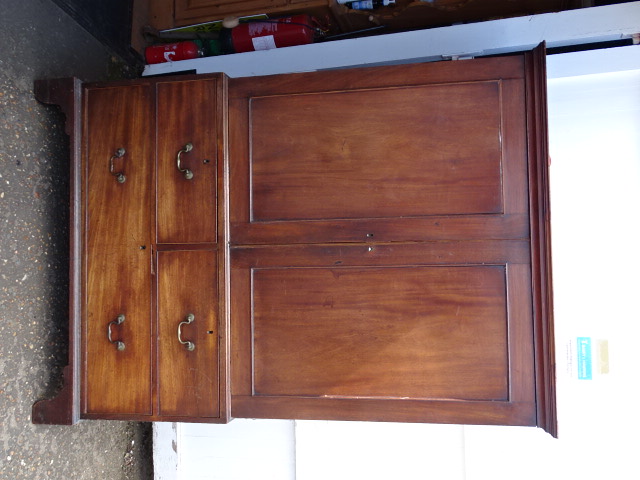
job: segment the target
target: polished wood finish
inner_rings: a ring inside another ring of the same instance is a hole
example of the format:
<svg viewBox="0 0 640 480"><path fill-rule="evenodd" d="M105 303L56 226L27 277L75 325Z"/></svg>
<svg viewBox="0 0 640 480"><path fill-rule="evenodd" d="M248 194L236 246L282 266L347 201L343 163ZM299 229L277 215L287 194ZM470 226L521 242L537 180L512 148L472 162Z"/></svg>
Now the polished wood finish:
<svg viewBox="0 0 640 480"><path fill-rule="evenodd" d="M537 425L556 435L546 124L543 48L511 57L228 80L222 75L148 79L81 87L78 81L42 84L41 99L67 102L72 134L72 275L69 366L65 370L65 386L55 399L34 404L34 423L73 423L78 417L133 420L223 422L235 417ZM196 176L188 181L177 171L176 154L189 141L195 146L183 159ZM122 312L126 322L111 327L112 339L126 342L121 352L107 339L108 325ZM181 336L197 345L191 352L177 339L178 325L191 312L196 321L181 326ZM120 184L109 168L110 161L127 179Z"/></svg>
<svg viewBox="0 0 640 480"><path fill-rule="evenodd" d="M250 109L250 134L252 194L251 215L253 222L358 218L395 218L403 216L502 214L500 83L486 82L323 92L285 96L252 97Z"/></svg>
<svg viewBox="0 0 640 480"><path fill-rule="evenodd" d="M394 267L363 267L276 269L254 269L253 274L253 395L365 398L408 398L505 401L509 398L506 306L504 300L506 270L504 266L403 266Z"/></svg>
<svg viewBox="0 0 640 480"><path fill-rule="evenodd" d="M233 306L233 413L239 417L360 419L398 421L487 423L535 425L535 398L532 319L530 291L529 244L524 241L450 242L404 244L271 246L235 248L232 256ZM482 401L486 411L474 420L468 416L479 409ZM238 293L252 291L250 301ZM350 407L351 402L357 402L357 416Z"/></svg>
<svg viewBox="0 0 640 480"><path fill-rule="evenodd" d="M213 250L185 250L181 251L162 251L158 253L158 381L159 416L219 417L219 376L215 361L219 356L218 349L219 335L216 303L210 300L217 298L217 252ZM188 325L182 325L182 341L190 341L196 346L192 352L179 342L177 333L178 325L185 320L188 314L194 314L194 321Z"/></svg>
<svg viewBox="0 0 640 480"><path fill-rule="evenodd" d="M120 413L151 414L151 211L153 168L148 159L152 156L150 90L146 85L89 90L86 96L84 125L86 142L85 171L85 250L86 254L85 361L85 409L91 413ZM107 336L108 329L112 331L114 341L123 341L126 348L120 352ZM127 179L120 184L110 170L110 160L116 172L123 172ZM108 326L121 314L125 315L124 324ZM120 147L127 152L120 158L113 158Z"/></svg>
<svg viewBox="0 0 640 480"><path fill-rule="evenodd" d="M85 221L86 292L84 405L83 418L94 418L228 422L228 347L227 334L228 310L227 249L218 247L228 242L226 190L226 81L221 74L205 76L130 81L103 85L87 85L85 91L86 198ZM184 337L198 346L191 352L178 342L177 327L189 312L196 315L196 322L182 327ZM125 323L111 326L113 340L125 341L125 350L119 351L107 338L107 325L121 313L126 315ZM119 184L107 167L116 149L125 147L126 155L113 159L115 172L122 170L127 180ZM178 170L177 153L189 142L193 150L183 152L181 166L194 172L191 180Z"/></svg>
<svg viewBox="0 0 640 480"><path fill-rule="evenodd" d="M157 142L158 172L157 243L203 243L216 241L217 159L216 117L217 113L216 98L217 78L176 82L162 82L157 84L157 129L159 133ZM193 171L193 179L187 180L177 167L177 153L189 143L193 146L192 151L181 153L181 166Z"/></svg>
<svg viewBox="0 0 640 480"><path fill-rule="evenodd" d="M231 174L232 306L232 411L238 417L291 418L539 425L540 391L534 324L534 285L531 232L540 218L531 219L529 171L531 163L527 111L527 59L524 55L493 59L232 80L230 87L231 153L234 159Z"/></svg>
<svg viewBox="0 0 640 480"><path fill-rule="evenodd" d="M557 437L557 421L555 371L555 355L552 278L549 179L549 171L550 159L548 149L548 137L546 83L546 46L542 44L533 51L526 54L527 68L527 120L530 130L530 139L528 143L529 163L532 257L534 323L536 339L536 359L538 404L538 424L552 435Z"/></svg>
<svg viewBox="0 0 640 480"><path fill-rule="evenodd" d="M230 100L231 142L237 160L231 173L235 206L231 213L232 240L238 244L272 244L379 241L418 241L455 239L518 238L528 237L527 172L517 165L526 158L526 146L522 57L511 57L506 61L487 59L457 65L453 62L364 69L358 77L354 71L329 72L265 77L258 82L247 79L234 79Z"/></svg>

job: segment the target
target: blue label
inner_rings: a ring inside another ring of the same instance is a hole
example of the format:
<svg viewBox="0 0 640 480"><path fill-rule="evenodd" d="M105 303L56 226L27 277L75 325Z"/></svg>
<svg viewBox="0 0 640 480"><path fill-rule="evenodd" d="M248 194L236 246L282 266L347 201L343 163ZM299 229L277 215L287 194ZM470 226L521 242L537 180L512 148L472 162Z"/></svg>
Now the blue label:
<svg viewBox="0 0 640 480"><path fill-rule="evenodd" d="M592 356L591 337L577 337L577 353L578 375L578 379L585 380L592 380Z"/></svg>

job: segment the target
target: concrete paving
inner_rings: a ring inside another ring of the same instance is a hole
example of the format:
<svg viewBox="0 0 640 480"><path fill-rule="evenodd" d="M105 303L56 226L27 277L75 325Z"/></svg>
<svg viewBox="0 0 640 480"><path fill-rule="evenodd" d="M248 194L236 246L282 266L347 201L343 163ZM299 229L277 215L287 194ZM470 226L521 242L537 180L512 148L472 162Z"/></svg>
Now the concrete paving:
<svg viewBox="0 0 640 480"><path fill-rule="evenodd" d="M68 195L69 179L68 140L63 130L63 118L57 108L39 104L33 97L32 86L36 78L74 76L90 81L131 76L132 70L123 65L112 53L77 24L50 0L0 0L0 183L0 447L0 479L120 480L152 478L149 425L129 422L103 421L83 421L75 426L44 426L31 424L31 406L36 400L52 397L61 382L61 370L67 359L66 329L68 274Z"/></svg>

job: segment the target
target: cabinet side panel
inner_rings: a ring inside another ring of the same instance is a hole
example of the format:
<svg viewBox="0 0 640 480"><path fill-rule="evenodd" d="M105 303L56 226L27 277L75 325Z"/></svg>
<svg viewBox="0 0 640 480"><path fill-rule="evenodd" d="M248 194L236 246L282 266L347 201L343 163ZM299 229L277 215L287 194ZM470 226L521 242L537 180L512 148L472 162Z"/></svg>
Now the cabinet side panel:
<svg viewBox="0 0 640 480"><path fill-rule="evenodd" d="M217 212L216 208L217 190L217 136L216 79L158 83L157 89L157 196L158 243L199 243L216 241ZM182 170L189 170L193 177L189 179L178 168L178 152L180 152L180 165ZM189 144L191 149L185 148Z"/></svg>
<svg viewBox="0 0 640 480"><path fill-rule="evenodd" d="M558 433L556 402L556 375L553 308L553 295L549 180L549 165L546 82L546 46L542 44L526 55L526 76L529 167L529 188L531 211L532 272L534 312L534 321L536 340L536 356L538 419L538 425L555 437Z"/></svg>
<svg viewBox="0 0 640 480"><path fill-rule="evenodd" d="M85 355L86 363L85 386L86 412L110 414L126 413L151 414L151 301L151 255L150 220L153 153L150 140L151 122L149 88L142 86L87 90L86 117L87 138L84 192L86 211L86 277ZM125 315L122 323L114 323L119 315ZM116 342L123 342L125 348L118 351ZM115 174L125 175L120 183Z"/></svg>
<svg viewBox="0 0 640 480"><path fill-rule="evenodd" d="M218 296L216 250L196 251L158 251L158 324L159 328L158 353L159 414L165 416L202 417L219 417L219 338L217 312ZM184 323L189 314L193 315L192 323ZM180 342L191 342L193 349L189 350L189 344Z"/></svg>

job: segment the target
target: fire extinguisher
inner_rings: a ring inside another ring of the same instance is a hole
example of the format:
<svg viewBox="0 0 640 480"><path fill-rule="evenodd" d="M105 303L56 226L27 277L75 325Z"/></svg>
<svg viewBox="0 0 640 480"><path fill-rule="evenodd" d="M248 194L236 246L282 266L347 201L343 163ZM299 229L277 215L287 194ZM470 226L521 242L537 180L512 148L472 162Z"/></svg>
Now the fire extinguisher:
<svg viewBox="0 0 640 480"><path fill-rule="evenodd" d="M194 41L183 41L176 43L152 46L145 49L145 59L147 64L154 64L166 62L190 59L196 58L202 56L202 52Z"/></svg>
<svg viewBox="0 0 640 480"><path fill-rule="evenodd" d="M193 41L185 39L177 43L163 44L147 47L145 51L146 64L151 64L190 59L206 55L215 55L246 52L269 49L313 43L316 39L326 34L326 30L320 28L316 19L307 14L302 14L289 17L274 19L256 20L241 24L236 17L223 20L223 27L219 32L212 32L207 35L198 33L190 34L198 38ZM157 40L176 39L176 36L154 31L148 34Z"/></svg>
<svg viewBox="0 0 640 480"><path fill-rule="evenodd" d="M223 30L220 38L225 50L231 50L236 53L279 48L313 43L319 30L313 26L313 19L308 15L302 14L278 19L260 20L240 24L232 29Z"/></svg>

